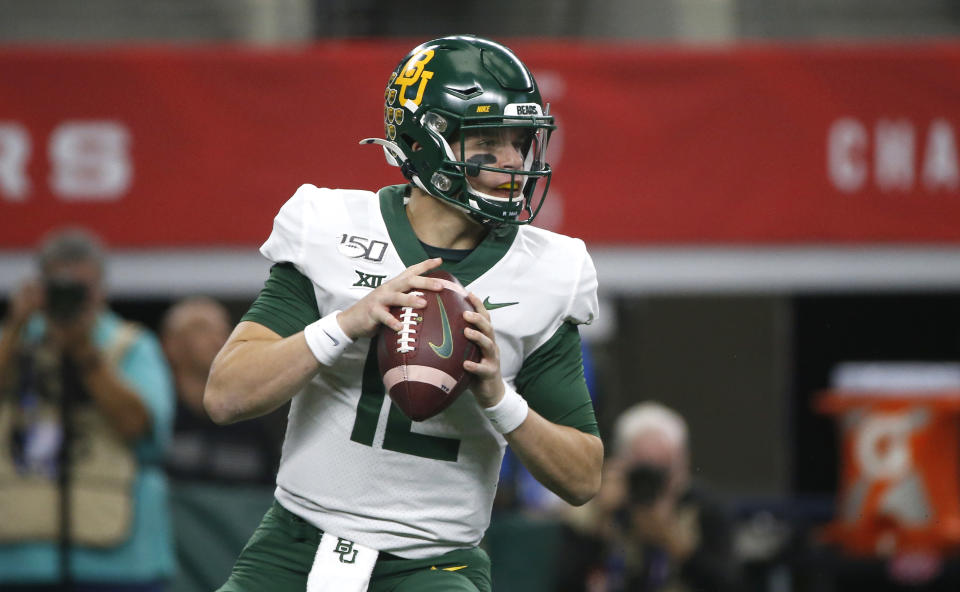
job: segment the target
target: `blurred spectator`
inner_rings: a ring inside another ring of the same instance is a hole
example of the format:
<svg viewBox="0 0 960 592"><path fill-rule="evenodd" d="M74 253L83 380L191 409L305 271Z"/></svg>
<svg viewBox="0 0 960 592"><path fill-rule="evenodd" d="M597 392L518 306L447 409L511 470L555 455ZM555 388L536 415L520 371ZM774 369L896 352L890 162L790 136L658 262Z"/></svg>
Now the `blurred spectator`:
<svg viewBox="0 0 960 592"><path fill-rule="evenodd" d="M175 568L167 504L167 483L160 464L171 430L174 403L169 371L156 338L145 328L124 320L108 309L103 281L104 253L98 240L83 230L67 230L53 236L42 245L38 257L40 279L27 281L10 299L0 341L0 590L161 591Z"/></svg>
<svg viewBox="0 0 960 592"><path fill-rule="evenodd" d="M594 592L702 591L721 592L738 590L739 570L733 550L733 523L726 510L701 484L695 484L691 478L687 423L678 413L658 403L645 401L622 412L615 425L613 451L605 466L602 489L582 513L574 513L586 548L585 556L595 556L584 541L600 542L603 547L602 560L593 566L584 589Z"/></svg>
<svg viewBox="0 0 960 592"><path fill-rule="evenodd" d="M185 299L173 305L164 316L161 329L163 346L173 371L178 403L177 407L173 442L167 460L168 473L178 480L243 483L272 485L275 481L283 433L283 418L282 411L246 422L222 426L214 424L203 409L202 398L211 364L229 335L232 325L227 308L212 298L198 296Z"/></svg>

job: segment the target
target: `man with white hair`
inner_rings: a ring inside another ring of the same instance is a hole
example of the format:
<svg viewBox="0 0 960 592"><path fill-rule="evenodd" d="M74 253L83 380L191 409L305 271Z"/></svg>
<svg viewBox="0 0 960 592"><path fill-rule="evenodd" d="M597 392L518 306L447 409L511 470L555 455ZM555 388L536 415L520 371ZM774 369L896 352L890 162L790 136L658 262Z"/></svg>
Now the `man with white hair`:
<svg viewBox="0 0 960 592"><path fill-rule="evenodd" d="M677 495L686 489L690 481L690 472L688 442L688 427L682 416L673 410L659 403L653 402L644 402L635 405L624 412L616 422L614 436L614 456L617 462L633 467L644 466L662 475L666 487L664 491Z"/></svg>
<svg viewBox="0 0 960 592"><path fill-rule="evenodd" d="M703 591L720 592L737 590L738 568L732 547L730 519L723 507L709 496L700 484L694 484L691 473L688 426L681 414L660 403L649 401L631 406L619 416L614 427L612 454L605 463L602 488L593 502L595 535L603 539L606 547L605 564L592 578L590 590L643 592L654 591Z"/></svg>

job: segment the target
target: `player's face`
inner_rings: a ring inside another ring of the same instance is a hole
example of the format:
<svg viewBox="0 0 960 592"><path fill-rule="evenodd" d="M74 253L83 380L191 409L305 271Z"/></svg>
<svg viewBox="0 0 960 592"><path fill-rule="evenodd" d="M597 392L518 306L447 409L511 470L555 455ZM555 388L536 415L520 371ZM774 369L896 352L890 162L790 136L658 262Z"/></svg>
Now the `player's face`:
<svg viewBox="0 0 960 592"><path fill-rule="evenodd" d="M471 130L464 134L463 143L463 157L465 162L484 166L522 171L524 160L523 150L528 147L527 132L520 128L490 128L481 130ZM526 178L525 176L482 170L468 171L467 176L468 181L475 190L495 197L508 198L519 196ZM453 146L455 152L459 152L460 146ZM479 173L472 176L471 172Z"/></svg>

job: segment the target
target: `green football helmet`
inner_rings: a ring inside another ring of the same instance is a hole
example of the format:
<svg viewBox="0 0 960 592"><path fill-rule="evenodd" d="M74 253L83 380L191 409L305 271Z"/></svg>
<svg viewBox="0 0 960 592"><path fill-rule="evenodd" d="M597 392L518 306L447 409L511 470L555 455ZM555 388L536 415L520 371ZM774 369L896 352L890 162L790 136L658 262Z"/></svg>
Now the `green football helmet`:
<svg viewBox="0 0 960 592"><path fill-rule="evenodd" d="M388 163L399 167L407 178L422 190L463 210L488 225L531 223L542 206L550 184L551 167L544 161L548 140L555 127L552 116L543 107L539 90L531 73L512 51L499 43L470 35L461 35L428 41L412 50L391 74L385 93L384 117L385 139L369 138L361 142L382 144ZM462 141L456 153L453 147L467 134L489 132L491 128L521 128L523 166L518 169L507 169L465 160ZM474 189L467 178L479 176L481 170L511 174L511 187L517 188L509 198L490 195Z"/></svg>

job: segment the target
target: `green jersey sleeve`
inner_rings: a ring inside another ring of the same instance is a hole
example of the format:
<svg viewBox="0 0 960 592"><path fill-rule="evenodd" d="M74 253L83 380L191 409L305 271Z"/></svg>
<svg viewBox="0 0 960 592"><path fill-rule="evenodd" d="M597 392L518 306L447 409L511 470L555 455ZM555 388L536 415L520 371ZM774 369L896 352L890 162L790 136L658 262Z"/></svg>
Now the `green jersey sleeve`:
<svg viewBox="0 0 960 592"><path fill-rule="evenodd" d="M284 338L302 331L306 326L320 318L312 282L291 263L284 262L273 265L264 287L250 308L241 320L256 322L270 329Z"/></svg>
<svg viewBox="0 0 960 592"><path fill-rule="evenodd" d="M599 431L594 410L584 375L581 350L581 342L577 326L565 321L550 339L525 359L516 379L516 387L532 408L551 422L572 427L599 437Z"/></svg>

